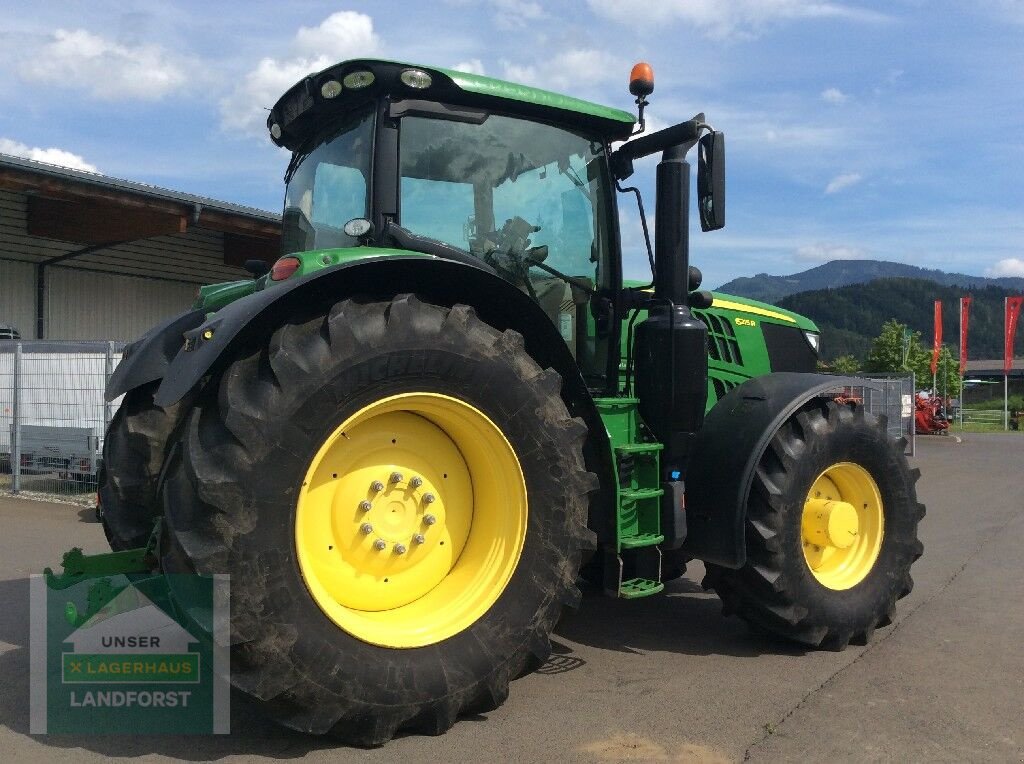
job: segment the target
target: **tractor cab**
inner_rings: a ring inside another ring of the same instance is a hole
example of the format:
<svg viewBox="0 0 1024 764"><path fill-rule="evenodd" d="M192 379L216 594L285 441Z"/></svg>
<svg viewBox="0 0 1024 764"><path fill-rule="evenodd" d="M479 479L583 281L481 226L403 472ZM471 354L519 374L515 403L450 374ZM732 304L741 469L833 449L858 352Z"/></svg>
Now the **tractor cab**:
<svg viewBox="0 0 1024 764"><path fill-rule="evenodd" d="M282 255L340 250L341 259L366 256L365 246L418 250L471 263L505 278L539 305L567 345L589 383L598 388L615 379L616 356L612 354L611 307L621 285L613 178L609 166L609 141L630 135L632 115L536 90L459 72L414 68L390 62L361 60L339 64L296 85L277 103L267 122L273 140L295 152L287 172L282 237ZM580 115L579 104L596 113Z"/></svg>

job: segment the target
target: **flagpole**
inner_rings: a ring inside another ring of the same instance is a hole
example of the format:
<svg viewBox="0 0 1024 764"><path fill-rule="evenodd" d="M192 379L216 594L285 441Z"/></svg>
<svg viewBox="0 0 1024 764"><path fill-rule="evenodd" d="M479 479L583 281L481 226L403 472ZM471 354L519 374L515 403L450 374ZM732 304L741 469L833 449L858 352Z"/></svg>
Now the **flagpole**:
<svg viewBox="0 0 1024 764"><path fill-rule="evenodd" d="M959 358L958 360L958 368L961 385L960 398L960 407L959 412L960 426L961 432L963 429L963 413L965 405L965 394L964 377L963 373L960 369ZM959 300L959 340L961 353L963 342L963 296Z"/></svg>
<svg viewBox="0 0 1024 764"><path fill-rule="evenodd" d="M1008 373L1005 368L1004 363L1004 431L1008 431ZM1009 337L1009 327L1007 322L1009 317L1008 312L1008 297L1004 297L1004 337ZM1012 358L1012 347L1011 349L1011 360Z"/></svg>

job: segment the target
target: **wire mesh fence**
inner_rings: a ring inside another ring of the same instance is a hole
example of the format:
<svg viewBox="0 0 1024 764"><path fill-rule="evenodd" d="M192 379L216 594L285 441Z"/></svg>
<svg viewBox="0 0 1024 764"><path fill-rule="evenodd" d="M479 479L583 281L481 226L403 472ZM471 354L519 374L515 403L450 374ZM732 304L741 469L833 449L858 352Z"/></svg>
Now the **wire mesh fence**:
<svg viewBox="0 0 1024 764"><path fill-rule="evenodd" d="M887 418L887 429L890 436L894 438L904 437L907 442L906 452L913 457L916 452L915 407L915 379L913 374L907 375L873 375L869 378L878 388L866 388L865 407L876 416L883 415Z"/></svg>
<svg viewBox="0 0 1024 764"><path fill-rule="evenodd" d="M0 340L0 492L39 496L86 504L93 503L102 459L103 435L120 401L104 402L105 384L120 361L125 343L109 341L83 342ZM865 378L866 385L846 388L832 394L838 399L860 402L874 415L886 415L891 436L907 438L907 453L914 455L914 376L875 375Z"/></svg>
<svg viewBox="0 0 1024 764"><path fill-rule="evenodd" d="M916 452L915 424L914 417L915 380L913 374L874 374L872 375L859 375L867 384L844 387L833 392L830 396L840 402L863 404L866 410L877 417L885 416L887 433L894 439L902 437L906 440L905 454L913 457Z"/></svg>
<svg viewBox="0 0 1024 764"><path fill-rule="evenodd" d="M104 391L107 380L120 360L125 343L108 341L80 342L0 340L0 491L73 501L84 504L93 503L100 468L104 431L120 401L104 402Z"/></svg>

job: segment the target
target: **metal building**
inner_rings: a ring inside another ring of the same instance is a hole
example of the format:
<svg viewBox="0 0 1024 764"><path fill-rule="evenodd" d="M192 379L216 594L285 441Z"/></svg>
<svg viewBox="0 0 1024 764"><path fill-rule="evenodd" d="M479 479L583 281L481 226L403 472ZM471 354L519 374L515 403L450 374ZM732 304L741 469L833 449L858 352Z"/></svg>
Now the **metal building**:
<svg viewBox="0 0 1024 764"><path fill-rule="evenodd" d="M188 308L199 284L250 277L241 267L246 259L275 260L280 250L280 216L229 203L0 154L0 325L14 325L25 339L92 340L132 340L160 320Z"/></svg>

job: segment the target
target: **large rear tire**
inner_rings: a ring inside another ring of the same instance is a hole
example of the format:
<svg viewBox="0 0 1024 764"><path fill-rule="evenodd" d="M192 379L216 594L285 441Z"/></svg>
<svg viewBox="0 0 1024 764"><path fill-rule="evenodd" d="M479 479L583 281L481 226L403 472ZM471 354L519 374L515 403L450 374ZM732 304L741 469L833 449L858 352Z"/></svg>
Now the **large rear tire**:
<svg viewBox="0 0 1024 764"><path fill-rule="evenodd" d="M736 614L760 629L812 646L841 651L851 641L867 643L877 627L891 623L897 601L914 587L909 568L923 553L916 529L926 510L916 497L917 470L910 470L899 443L889 438L882 423L859 406L852 408L821 400L808 406L785 423L772 439L757 468L748 501L746 523L747 563L737 571L708 563L704 586L720 595L725 614Z"/></svg>
<svg viewBox="0 0 1024 764"><path fill-rule="evenodd" d="M126 394L105 435L103 450L103 463L98 476L98 515L109 544L116 551L146 546L163 507L158 494L158 481L169 442L187 407L187 401L165 408L157 406L152 399L159 385L159 380L130 391Z"/></svg>
<svg viewBox="0 0 1024 764"><path fill-rule="evenodd" d="M439 307L405 294L387 303L344 300L325 315L279 328L266 344L240 357L206 387L182 432L181 447L172 454L163 486L169 532L166 566L231 575L232 682L280 723L305 732L330 733L353 744L381 745L401 729L444 733L462 712L494 709L507 697L509 681L548 656L549 637L564 606L579 603L575 579L586 540L587 494L597 482L585 469L581 451L587 428L570 417L559 394L561 378L531 360L518 333L490 328L467 306Z"/></svg>

